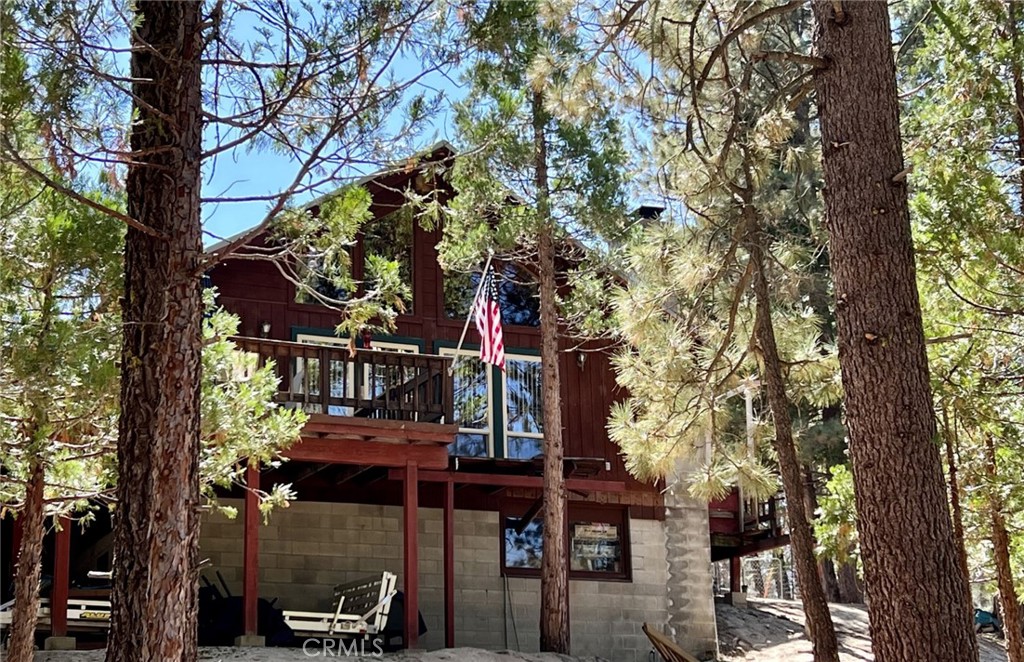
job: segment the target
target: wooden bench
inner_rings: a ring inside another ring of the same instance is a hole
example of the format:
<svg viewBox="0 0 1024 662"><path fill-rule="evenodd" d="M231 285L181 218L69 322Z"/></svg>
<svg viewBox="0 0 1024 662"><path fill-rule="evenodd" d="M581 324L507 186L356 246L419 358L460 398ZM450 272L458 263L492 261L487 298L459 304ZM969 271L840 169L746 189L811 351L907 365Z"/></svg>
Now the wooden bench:
<svg viewBox="0 0 1024 662"><path fill-rule="evenodd" d="M381 633L386 625L392 599L397 592L395 588L397 576L385 570L381 575L369 577L336 586L334 592L336 602L334 613L284 610L283 618L296 635L326 635L330 637L368 637Z"/></svg>
<svg viewBox="0 0 1024 662"><path fill-rule="evenodd" d="M649 639L656 650L665 662L700 662L697 658L692 655L681 648L666 635L644 623L642 629Z"/></svg>

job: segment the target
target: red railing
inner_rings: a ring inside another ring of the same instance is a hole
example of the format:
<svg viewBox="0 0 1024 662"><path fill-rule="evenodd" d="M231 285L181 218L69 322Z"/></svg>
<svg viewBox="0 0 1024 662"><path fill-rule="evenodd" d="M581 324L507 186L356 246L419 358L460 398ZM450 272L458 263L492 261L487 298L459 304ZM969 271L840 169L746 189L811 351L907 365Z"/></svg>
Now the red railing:
<svg viewBox="0 0 1024 662"><path fill-rule="evenodd" d="M454 409L453 380L447 371L452 358L433 355L358 349L353 353L348 348L234 336L231 340L245 351L257 355L259 367L273 360L280 382L276 401L299 407L311 413L325 413L331 415L438 423L452 423Z"/></svg>

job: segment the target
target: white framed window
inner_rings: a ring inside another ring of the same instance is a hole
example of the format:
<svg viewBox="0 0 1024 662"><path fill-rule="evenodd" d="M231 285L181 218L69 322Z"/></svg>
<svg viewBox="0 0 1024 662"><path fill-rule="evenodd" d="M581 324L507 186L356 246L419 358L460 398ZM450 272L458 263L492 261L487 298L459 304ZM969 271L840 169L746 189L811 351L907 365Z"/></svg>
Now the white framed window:
<svg viewBox="0 0 1024 662"><path fill-rule="evenodd" d="M490 366L480 361L478 350L461 350L457 352L455 348L438 348L439 355L457 358L453 377L454 397L454 417L460 428L455 441L448 447L451 455L477 457L493 457L494 451L492 414L493 410L493 398L492 371Z"/></svg>
<svg viewBox="0 0 1024 662"><path fill-rule="evenodd" d="M512 459L531 459L543 453L543 400L541 360L539 356L505 353L505 370L502 375L505 457Z"/></svg>
<svg viewBox="0 0 1024 662"><path fill-rule="evenodd" d="M412 374L401 374L410 371L410 367L397 372L394 367L363 365L359 381L355 377L355 364L347 361L330 361L330 397L343 398L357 397L368 400L381 395L386 389L398 386L412 378ZM296 359L292 377L292 392L302 393L303 385L307 380L307 371L311 388L319 389L319 362ZM296 342L313 345L323 345L339 347L347 349L349 345L349 338L311 334L297 334ZM372 341L371 350L415 354L419 353L419 345L386 341ZM339 416L352 416L354 412L353 407L330 405L327 414ZM319 405L313 405L318 412L322 409Z"/></svg>

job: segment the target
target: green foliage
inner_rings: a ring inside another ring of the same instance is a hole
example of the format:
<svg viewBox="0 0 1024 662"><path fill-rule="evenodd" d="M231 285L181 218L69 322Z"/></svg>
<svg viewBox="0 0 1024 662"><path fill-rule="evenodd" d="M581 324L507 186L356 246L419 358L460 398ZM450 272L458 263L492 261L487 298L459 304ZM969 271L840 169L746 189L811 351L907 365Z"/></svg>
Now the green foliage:
<svg viewBox="0 0 1024 662"><path fill-rule="evenodd" d="M823 557L832 558L839 566L852 561L859 566L859 557L853 477L851 471L846 465L838 464L829 469L831 476L826 485L825 493L819 496L819 507L814 522L815 537L818 542L818 554Z"/></svg>
<svg viewBox="0 0 1024 662"><path fill-rule="evenodd" d="M585 114L568 114L565 101L576 97L576 88L593 70L583 66L584 53L581 39L553 2L490 2L464 15L468 37L478 50L464 77L469 92L456 108L455 122L462 151L448 176L458 194L450 203L445 216L444 237L440 246L442 264L447 270L468 271L478 267L490 249L500 258L531 260L537 236L542 227L551 227L564 251L571 252L570 237L597 249L596 239L620 231L628 220L625 210L625 168L628 158L623 145L620 126L608 103L588 105ZM548 191L538 190L535 126L540 126L545 145Z"/></svg>
<svg viewBox="0 0 1024 662"><path fill-rule="evenodd" d="M789 399L802 426L820 426L820 410L838 401L841 389L828 309L827 263L816 185L820 157L799 83L807 73L789 60L763 58L762 53L806 50L809 42L809 23L804 9L760 22L736 35L730 32L766 8L763 2L705 10L703 2L684 2L653 5L625 30L630 39L612 70L620 79L641 81L623 91L648 123L652 138L645 154L650 186L668 192L668 209L663 217L632 233L621 260L628 285L613 294L614 319L625 347L614 361L620 382L632 397L614 411L608 426L612 437L622 448L630 471L643 478L666 476L681 458L696 467L690 492L701 498L723 495L737 483L748 494L765 496L777 490L774 455L766 442L774 435L756 380L764 365L754 340L753 266L748 255L754 241L766 255L774 327ZM752 434L730 422L745 388L753 392ZM821 429L805 431L807 446L821 439ZM649 73L634 65L651 63Z"/></svg>

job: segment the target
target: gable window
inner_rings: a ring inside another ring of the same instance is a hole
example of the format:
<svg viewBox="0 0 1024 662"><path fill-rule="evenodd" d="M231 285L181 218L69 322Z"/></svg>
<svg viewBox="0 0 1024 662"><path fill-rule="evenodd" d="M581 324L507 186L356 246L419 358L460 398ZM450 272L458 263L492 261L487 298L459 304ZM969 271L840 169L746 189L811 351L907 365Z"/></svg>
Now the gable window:
<svg viewBox="0 0 1024 662"><path fill-rule="evenodd" d="M454 388L454 417L459 429L454 442L448 446L450 454L455 456L486 457L493 455L492 427L491 423L493 407L492 372L489 365L483 363L479 358L478 352L469 350L456 350L452 348L440 348L439 353L445 356L458 357L453 376Z"/></svg>
<svg viewBox="0 0 1024 662"><path fill-rule="evenodd" d="M506 457L514 459L531 459L543 454L543 406L542 373L540 357L533 356L506 354L506 368L503 379Z"/></svg>
<svg viewBox="0 0 1024 662"><path fill-rule="evenodd" d="M308 278L310 288L327 298L346 301L352 297L359 278L363 279L363 289L372 289L374 285L368 265L372 256L397 263L399 279L410 287L409 294L402 299L407 313L411 312L413 304L412 294L414 217L405 209L399 209L386 215L369 221L362 226L361 252L348 247L335 248L329 261L320 255L306 257L298 268L300 276ZM296 287L295 298L296 303L319 303L317 296Z"/></svg>
<svg viewBox="0 0 1024 662"><path fill-rule="evenodd" d="M521 268L511 264L495 265L499 305L504 325L513 325L537 327L540 321L539 302L537 288L531 276ZM451 319L464 319L468 316L481 276L480 271L471 273L447 273L443 275L444 306L446 316Z"/></svg>
<svg viewBox="0 0 1024 662"><path fill-rule="evenodd" d="M624 508L611 508L571 502L568 512L568 540L569 576L573 579L599 579L626 580L630 578L628 550L628 510ZM539 577L543 552L543 525L542 512L538 512L527 502L510 502L502 512L503 530L502 573L511 576ZM531 517L529 522L522 521L524 515Z"/></svg>
<svg viewBox="0 0 1024 662"><path fill-rule="evenodd" d="M370 221L364 225L363 232L364 277L366 281L365 288L370 289L374 286L366 266L372 255L397 263L399 276L402 282L410 287L408 296L404 298L406 312L411 312L413 304L412 293L414 217L410 210L403 207L382 217Z"/></svg>

